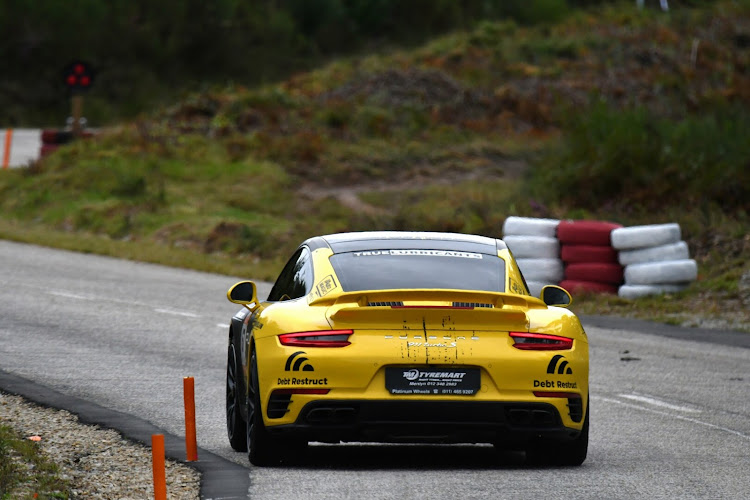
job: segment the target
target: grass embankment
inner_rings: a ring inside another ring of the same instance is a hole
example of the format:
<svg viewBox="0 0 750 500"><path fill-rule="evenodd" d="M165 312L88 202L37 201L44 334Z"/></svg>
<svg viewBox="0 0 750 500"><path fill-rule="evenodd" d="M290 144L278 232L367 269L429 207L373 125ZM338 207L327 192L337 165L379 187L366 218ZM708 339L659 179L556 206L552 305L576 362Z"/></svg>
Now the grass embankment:
<svg viewBox="0 0 750 500"><path fill-rule="evenodd" d="M0 499L40 499L65 499L70 497L70 488L68 483L59 477L57 466L49 461L40 451L39 446L34 442L17 435L10 427L0 425Z"/></svg>
<svg viewBox="0 0 750 500"><path fill-rule="evenodd" d="M750 263L749 217L750 33L746 33L750 12L747 2L722 2L698 9L676 8L669 14L635 10L631 2L574 14L556 25L523 28L509 22L484 22L471 32L450 35L413 50L339 61L315 72L300 74L276 86L253 89L234 88L202 94L62 149L30 169L0 175L0 237L264 279L274 278L284 259L301 239L312 235L347 230L392 229L455 231L500 236L507 215L608 219L629 225L678 221L700 267L700 280L683 294L629 302L610 297L583 299L579 311L639 315L682 323L684 314L747 316Z"/></svg>

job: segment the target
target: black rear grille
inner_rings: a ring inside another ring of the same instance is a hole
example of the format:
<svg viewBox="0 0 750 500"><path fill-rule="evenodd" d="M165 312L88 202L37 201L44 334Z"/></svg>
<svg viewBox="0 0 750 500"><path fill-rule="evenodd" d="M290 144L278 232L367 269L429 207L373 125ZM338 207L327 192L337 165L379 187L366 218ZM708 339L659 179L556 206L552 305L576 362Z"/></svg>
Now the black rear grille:
<svg viewBox="0 0 750 500"><path fill-rule="evenodd" d="M291 394L287 393L279 393L273 392L270 398L267 409L267 416L272 419L277 418L281 418L289 411L288 407L291 402Z"/></svg>
<svg viewBox="0 0 750 500"><path fill-rule="evenodd" d="M495 307L492 304L484 303L460 302L453 302L453 307L462 308L491 308Z"/></svg>
<svg viewBox="0 0 750 500"><path fill-rule="evenodd" d="M403 307L403 304L404 305L402 301L383 301L379 302L368 302L368 306L373 307Z"/></svg>
<svg viewBox="0 0 750 500"><path fill-rule="evenodd" d="M583 402L582 398L569 398L568 401L569 415L570 413L571 420L577 423L583 419Z"/></svg>
<svg viewBox="0 0 750 500"><path fill-rule="evenodd" d="M541 436L557 439L569 439L571 430L564 427L557 409L549 403L519 403L462 401L370 400L320 400L306 403L292 426L269 426L271 432L294 434L305 437L309 441L319 441L335 443L342 441L473 443L523 443Z"/></svg>

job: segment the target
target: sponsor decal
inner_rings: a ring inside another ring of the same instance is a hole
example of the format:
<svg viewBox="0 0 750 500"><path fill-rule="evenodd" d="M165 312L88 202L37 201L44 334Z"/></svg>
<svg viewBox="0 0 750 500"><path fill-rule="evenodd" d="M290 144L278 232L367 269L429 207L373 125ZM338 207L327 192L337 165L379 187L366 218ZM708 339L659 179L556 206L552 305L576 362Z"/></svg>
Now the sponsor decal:
<svg viewBox="0 0 750 500"><path fill-rule="evenodd" d="M426 250L414 249L412 250L374 250L370 251L354 252L355 257L395 256L427 256L450 257L458 258L479 259L483 258L482 254L480 254L469 252L451 251L437 250Z"/></svg>
<svg viewBox="0 0 750 500"><path fill-rule="evenodd" d="M577 389L577 382L569 382L546 380L534 380L534 388L564 389Z"/></svg>
<svg viewBox="0 0 750 500"><path fill-rule="evenodd" d="M283 378L279 377L277 381L278 385L284 385L307 386L324 385L328 385L327 377L321 378L313 379L305 377L306 378L289 377Z"/></svg>
<svg viewBox="0 0 750 500"><path fill-rule="evenodd" d="M474 368L460 369L447 369L411 368L407 369L389 366L386 370L386 388L393 394L400 394L404 395L413 394L448 395L473 395L478 391L480 384L480 371Z"/></svg>
<svg viewBox="0 0 750 500"><path fill-rule="evenodd" d="M297 351L288 357L285 364L285 371L314 371L314 367L308 362L308 358L307 358L302 355L307 354L303 351Z"/></svg>
<svg viewBox="0 0 750 500"><path fill-rule="evenodd" d="M411 369L403 372L403 377L411 382L415 381L424 382L440 382L453 381L457 379L462 379L466 376L466 372L456 371L445 372L431 371L422 371L415 369Z"/></svg>
<svg viewBox="0 0 750 500"><path fill-rule="evenodd" d="M569 375L573 374L572 370L564 356L560 355L555 355L549 362L546 372L548 374ZM555 380L547 380L549 379L539 380L535 379L533 383L534 388L559 389L578 389L577 382L570 382Z"/></svg>
<svg viewBox="0 0 750 500"><path fill-rule="evenodd" d="M551 360L547 368L547 373L550 374L555 374L553 373L572 375L572 369L568 365L568 361L566 361L563 355L555 355Z"/></svg>

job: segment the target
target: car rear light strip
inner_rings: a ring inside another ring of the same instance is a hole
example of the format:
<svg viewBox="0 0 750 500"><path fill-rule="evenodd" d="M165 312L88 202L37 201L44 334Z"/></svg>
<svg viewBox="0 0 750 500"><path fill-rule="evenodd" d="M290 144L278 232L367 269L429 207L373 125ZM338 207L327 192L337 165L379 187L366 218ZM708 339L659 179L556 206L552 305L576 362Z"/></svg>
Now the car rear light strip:
<svg viewBox="0 0 750 500"><path fill-rule="evenodd" d="M538 391L534 391L534 395L537 397L560 398L575 399L581 399L581 395L577 393L565 392L560 392Z"/></svg>
<svg viewBox="0 0 750 500"><path fill-rule="evenodd" d="M514 341L513 347L522 350L567 350L572 349L573 343L573 339L554 335L537 333L523 332L510 332L509 335Z"/></svg>
<svg viewBox="0 0 750 500"><path fill-rule="evenodd" d="M299 332L278 335L281 344L285 346L302 347L344 347L351 344L348 339L353 334L353 330L327 330L323 331Z"/></svg>

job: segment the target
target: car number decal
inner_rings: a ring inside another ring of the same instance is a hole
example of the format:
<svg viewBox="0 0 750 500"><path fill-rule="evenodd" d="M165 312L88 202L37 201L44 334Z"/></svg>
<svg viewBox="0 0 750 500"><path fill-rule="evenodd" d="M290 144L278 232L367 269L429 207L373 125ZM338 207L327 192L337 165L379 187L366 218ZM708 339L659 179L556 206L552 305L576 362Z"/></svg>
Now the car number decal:
<svg viewBox="0 0 750 500"><path fill-rule="evenodd" d="M328 275L319 282L316 286L316 290L318 297L322 297L326 295L332 291L338 286L335 280L332 275Z"/></svg>

